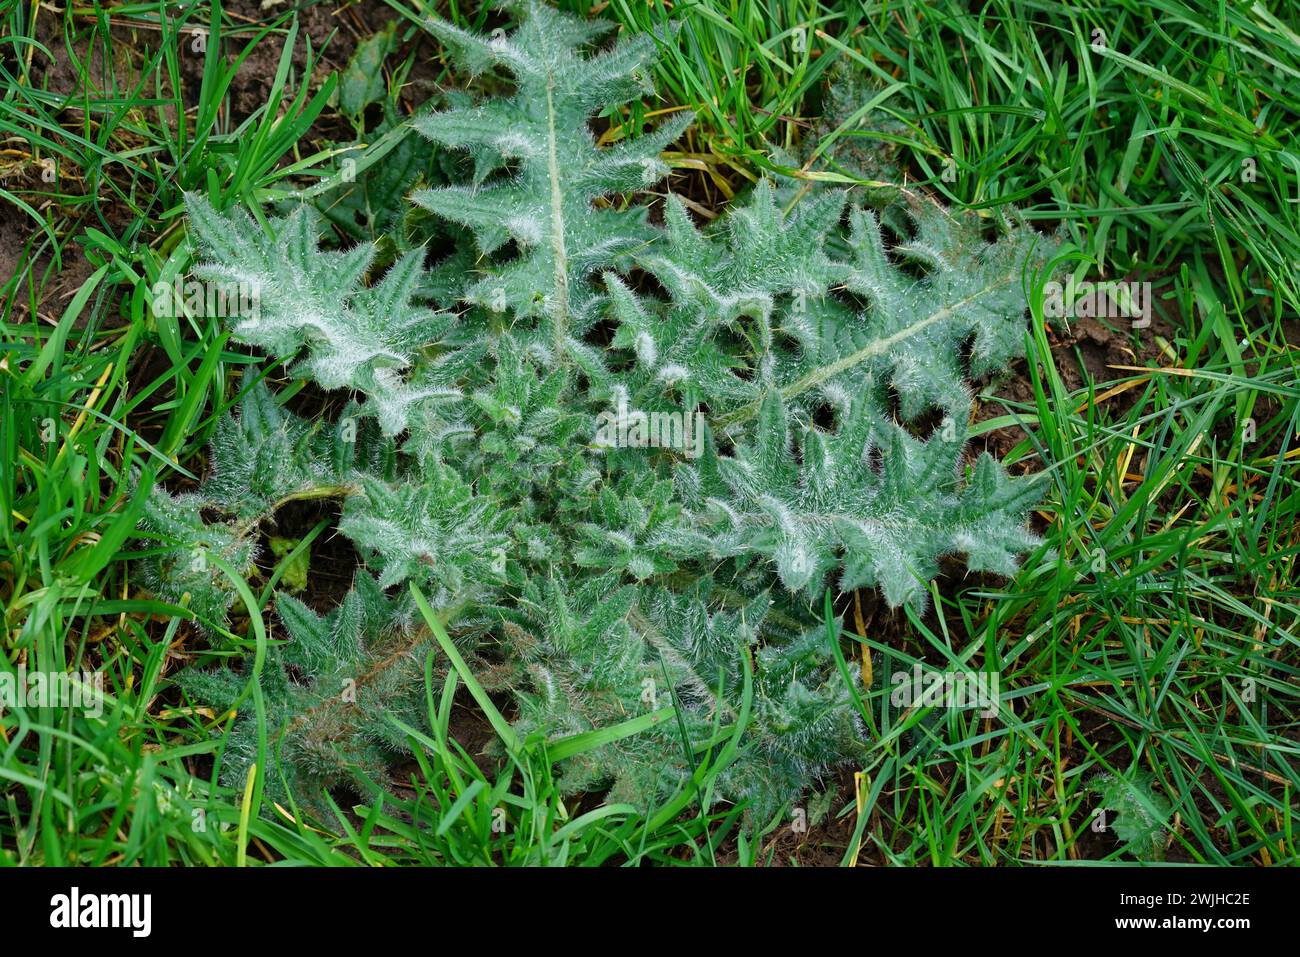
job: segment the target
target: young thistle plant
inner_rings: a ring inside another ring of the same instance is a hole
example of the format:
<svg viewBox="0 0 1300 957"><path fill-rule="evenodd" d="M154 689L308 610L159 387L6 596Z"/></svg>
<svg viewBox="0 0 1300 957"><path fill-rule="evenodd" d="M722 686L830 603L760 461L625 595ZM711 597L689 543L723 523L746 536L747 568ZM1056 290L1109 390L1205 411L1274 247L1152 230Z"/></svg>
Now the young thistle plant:
<svg viewBox="0 0 1300 957"><path fill-rule="evenodd" d="M158 544L147 568L151 588L219 630L235 597L228 575L252 575L258 538L285 502L316 497L340 502L339 529L364 560L345 599L323 616L283 593L275 604L281 628L259 674L266 715L267 796L320 810L327 789L379 787L424 710L424 667L447 668L413 602L412 587L426 598L485 687L512 694L519 741L614 728L611 738L562 762L563 785L651 808L684 787L698 765L720 761L713 792L765 819L832 768L861 761L870 743L818 613L824 589L879 588L890 605L923 609L941 556L962 555L971 570L1010 575L1038 541L1025 525L1040 484L1011 476L987 454L968 456L969 380L1002 369L1023 348L1027 282L1053 251L1044 238L1007 219L991 242L979 224L910 194L877 212L843 190L813 189L792 203L767 181L703 231L671 193L655 226L641 197L668 174L659 154L689 125L687 115L606 148L592 138L590 117L647 94L656 41L645 36L598 48L605 28L529 2L513 35L484 38L436 21L428 28L471 73L508 76L515 92L426 113L413 122L434 149L457 151L469 161L464 182L414 192L413 203L459 228L464 250L430 267L417 247L377 269L374 246L323 249L318 216L305 206L263 227L243 212L218 213L199 195L188 196L191 232L201 254L195 278L261 289L258 321L230 323L232 340L288 363L291 374L348 398L340 423L299 418L252 372L215 436L208 478L188 496L153 490L144 532ZM177 679L196 702L230 708L254 676L244 669L186 670ZM222 779L240 788L260 750L256 720L241 711L225 749ZM184 557L199 550L220 559L197 569ZM937 412L943 424L927 435L919 424ZM654 710L662 720L627 723Z"/></svg>

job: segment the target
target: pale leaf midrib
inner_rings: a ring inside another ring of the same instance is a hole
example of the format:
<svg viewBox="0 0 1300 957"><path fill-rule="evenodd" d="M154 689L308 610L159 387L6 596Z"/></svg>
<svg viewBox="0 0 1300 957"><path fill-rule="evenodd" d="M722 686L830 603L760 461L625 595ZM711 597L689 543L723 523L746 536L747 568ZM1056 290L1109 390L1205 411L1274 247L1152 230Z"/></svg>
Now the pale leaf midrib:
<svg viewBox="0 0 1300 957"><path fill-rule="evenodd" d="M563 207L563 194L560 185L557 150L556 117L553 100L554 76L549 73L547 81L548 168L550 188L551 222L551 243L555 264L554 287L554 301L552 311L554 345L557 362L562 359L564 342L567 335L567 321L569 309L569 295Z"/></svg>
<svg viewBox="0 0 1300 957"><path fill-rule="evenodd" d="M952 315L961 308L1012 281L1015 275L1014 270L981 289L886 337L874 340L862 348L827 365L813 370L780 390L782 398L787 400L819 385L866 360L887 350L892 346L917 334ZM720 431L747 421L757 414L763 399L757 399L718 419L715 428Z"/></svg>

